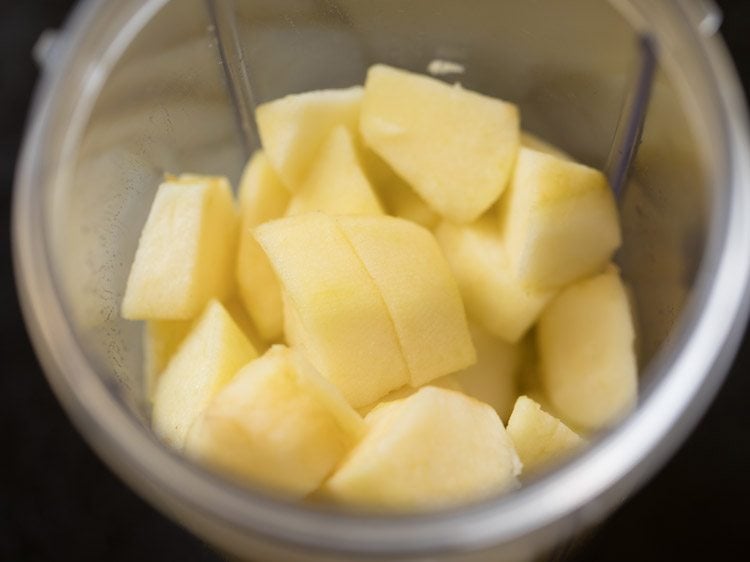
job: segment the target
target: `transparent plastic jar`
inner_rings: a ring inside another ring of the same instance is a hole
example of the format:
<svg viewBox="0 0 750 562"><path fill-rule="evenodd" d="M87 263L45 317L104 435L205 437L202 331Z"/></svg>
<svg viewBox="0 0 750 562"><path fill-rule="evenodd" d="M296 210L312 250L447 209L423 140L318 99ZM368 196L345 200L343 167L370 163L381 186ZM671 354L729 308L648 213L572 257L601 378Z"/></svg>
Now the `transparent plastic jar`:
<svg viewBox="0 0 750 562"><path fill-rule="evenodd" d="M461 63L466 72L455 78L470 88L520 104L524 127L592 165L603 167L635 60L637 31L651 33L659 47L658 73L631 182L621 203L625 240L618 259L635 295L642 371L639 407L617 427L595 438L587 451L510 495L434 514L389 517L348 513L284 501L257 490L241 489L192 464L160 444L150 432L140 376L140 325L119 319L119 307L137 239L163 172L227 173L235 183L247 156L203 0L123 0L82 2L44 54L44 70L35 98L16 180L13 229L16 270L24 312L33 341L53 389L84 436L119 475L155 505L222 550L241 557L277 560L527 560L561 543L609 513L661 466L693 427L718 389L740 340L747 313L750 260L750 206L747 123L743 98L733 67L717 35L717 12L709 2L632 0L525 1L466 0L239 0L236 16L247 75L256 104L293 92L361 83L370 63L383 62L423 72L434 58Z"/></svg>

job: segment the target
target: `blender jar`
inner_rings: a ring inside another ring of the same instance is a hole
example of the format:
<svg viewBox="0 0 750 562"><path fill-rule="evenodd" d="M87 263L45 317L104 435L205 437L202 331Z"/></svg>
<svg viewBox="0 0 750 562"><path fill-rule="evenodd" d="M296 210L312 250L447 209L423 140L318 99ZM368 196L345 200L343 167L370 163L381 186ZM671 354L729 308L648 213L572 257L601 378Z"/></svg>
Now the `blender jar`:
<svg viewBox="0 0 750 562"><path fill-rule="evenodd" d="M26 321L49 381L79 429L114 470L154 504L221 549L241 557L292 560L412 559L417 560L528 560L605 516L662 464L693 427L715 393L737 347L746 317L750 259L748 143L744 103L737 79L717 32L717 14L709 2L626 0L531 1L463 0L219 0L215 2L236 26L235 61L220 48L207 4L202 0L88 1L80 4L46 53L17 176L13 218L16 268ZM244 103L260 103L291 93L361 84L368 66L378 61L424 73L433 59L456 62L466 70L455 78L466 87L519 104L524 127L592 166L603 167L637 60L637 36L647 32L658 46L658 68L632 178L621 201L624 243L617 260L633 290L641 361L641 391L637 410L575 458L508 496L433 514L394 516L356 514L284 501L259 490L239 489L162 446L151 434L140 374L140 324L121 320L119 308L138 237L160 179L166 171L228 175L235 185L250 150L258 147Z"/></svg>

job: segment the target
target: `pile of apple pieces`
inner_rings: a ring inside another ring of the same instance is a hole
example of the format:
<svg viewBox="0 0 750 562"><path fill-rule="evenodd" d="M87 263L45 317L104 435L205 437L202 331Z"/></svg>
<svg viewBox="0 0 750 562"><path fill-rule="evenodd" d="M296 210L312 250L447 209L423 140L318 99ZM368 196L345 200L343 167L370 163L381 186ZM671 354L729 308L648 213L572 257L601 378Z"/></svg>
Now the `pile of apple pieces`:
<svg viewBox="0 0 750 562"><path fill-rule="evenodd" d="M248 162L235 204L226 178L186 175L169 178L159 187L136 253L122 307L124 318L145 320L144 370L155 432L169 445L243 483L265 486L288 495L384 509L427 509L469 501L517 487L518 479L570 453L586 441L581 436L615 423L635 404L637 389L634 331L627 296L617 269L608 262L621 241L617 209L604 176L520 131L518 110L514 105L412 73L380 65L370 68L365 86L292 95L260 106L256 115L263 146Z"/></svg>

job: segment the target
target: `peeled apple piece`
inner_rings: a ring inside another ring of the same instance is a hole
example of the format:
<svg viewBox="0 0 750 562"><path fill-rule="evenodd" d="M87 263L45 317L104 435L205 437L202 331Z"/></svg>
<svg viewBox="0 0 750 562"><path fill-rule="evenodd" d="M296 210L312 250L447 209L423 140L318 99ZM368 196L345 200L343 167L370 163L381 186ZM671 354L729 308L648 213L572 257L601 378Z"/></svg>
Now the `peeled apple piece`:
<svg viewBox="0 0 750 562"><path fill-rule="evenodd" d="M470 332L477 356L477 363L451 375L462 392L492 406L503 421L508 419L518 392L519 373L526 354L522 344L510 344L494 336L475 324L470 323Z"/></svg>
<svg viewBox="0 0 750 562"><path fill-rule="evenodd" d="M169 361L190 330L192 324L191 320L151 320L145 322L143 330L143 371L146 397L151 401L153 400L158 378L166 367Z"/></svg>
<svg viewBox="0 0 750 562"><path fill-rule="evenodd" d="M519 112L515 105L463 89L458 85L449 85L435 79L382 65L374 65L368 70L360 120L360 131L366 144L389 164L437 212L451 221L463 223L474 221L497 200L507 185L519 146Z"/></svg>
<svg viewBox="0 0 750 562"><path fill-rule="evenodd" d="M321 374L336 385L354 408L369 404L409 381L409 374L389 312L376 284L366 270L347 237L334 219L321 213L310 213L269 222L256 228L256 238L266 253L281 283L291 310L286 315L296 317L308 358Z"/></svg>
<svg viewBox="0 0 750 562"><path fill-rule="evenodd" d="M362 87L357 86L346 89L314 91L291 95L262 104L256 109L256 122L263 147L272 165L290 191L295 192L299 190L320 146L333 129L340 125L346 126L353 134L357 129L363 91Z"/></svg>
<svg viewBox="0 0 750 562"><path fill-rule="evenodd" d="M263 150L257 150L251 157L244 168L240 183L238 196L240 211L246 225L255 226L276 218L283 216L289 203L291 195L284 185L271 165L268 158Z"/></svg>
<svg viewBox="0 0 750 562"><path fill-rule="evenodd" d="M197 316L211 298L223 299L231 292L234 280L232 269L237 246L238 219L229 184L226 178L188 175L170 179L159 186L140 239L128 280L121 312L125 319L188 320Z"/></svg>
<svg viewBox="0 0 750 562"><path fill-rule="evenodd" d="M436 378L471 365L477 360L458 287L434 237L428 230L406 220L383 216L379 217L338 217L337 221L383 298L398 337L398 341L409 371L411 386L421 386Z"/></svg>
<svg viewBox="0 0 750 562"><path fill-rule="evenodd" d="M637 365L634 350L634 332L627 294L616 270L612 268L605 273L574 284L562 291L545 311L540 319L537 330L540 377L545 393L556 413L560 414L563 420L575 427L593 431L606 427L619 420L633 408L637 399Z"/></svg>
<svg viewBox="0 0 750 562"><path fill-rule="evenodd" d="M338 126L330 134L317 154L309 172L292 201L287 212L289 216L308 212L321 211L330 214L375 215L383 214L383 209L360 163L355 144L352 135L346 127Z"/></svg>
<svg viewBox="0 0 750 562"><path fill-rule="evenodd" d="M383 510L411 511L447 507L480 499L517 487L521 464L501 421L492 407L453 391L427 386L407 398L377 406L365 419L369 427L368 433L343 461L323 487L322 494L338 502Z"/></svg>
<svg viewBox="0 0 750 562"><path fill-rule="evenodd" d="M363 420L346 402L339 392L314 369L300 353L276 344L266 354L245 366L216 396L192 428L185 447L187 454L201 462L248 484L265 486L294 497L304 497L318 487L345 455L359 440L367 429Z"/></svg>
<svg viewBox="0 0 750 562"><path fill-rule="evenodd" d="M547 154L526 148L520 148L512 180L498 207L501 234L509 259L511 269L523 285L538 289L556 289L601 271L621 242L620 226L616 204L606 178L600 171Z"/></svg>
<svg viewBox="0 0 750 562"><path fill-rule="evenodd" d="M551 462L567 455L585 443L582 438L557 418L544 411L540 405L526 396L520 396L516 402L507 425L507 431L524 466L524 473L530 473Z"/></svg>
<svg viewBox="0 0 750 562"><path fill-rule="evenodd" d="M432 229L441 221L441 217L426 204L416 193L410 185L401 178L375 153L371 149L361 148L362 161L373 184L389 214L414 222L428 229Z"/></svg>
<svg viewBox="0 0 750 562"><path fill-rule="evenodd" d="M236 268L237 289L242 303L264 341L276 341L281 337L283 328L283 316L280 285L265 254L254 238L253 229L260 224L284 215L289 203L290 195L270 165L264 151L257 151L250 159L243 173L239 195L241 214L241 223Z"/></svg>
<svg viewBox="0 0 750 562"><path fill-rule="evenodd" d="M555 290L536 290L525 287L513 272L494 217L486 215L474 223L462 226L443 221L435 231L435 235L458 283L469 316L494 335L510 343L518 342L534 324L544 308L555 294Z"/></svg>
<svg viewBox="0 0 750 562"><path fill-rule="evenodd" d="M256 351L226 310L218 301L211 301L168 364L166 369L159 378L154 399L152 418L153 429L160 438L174 448L181 449L191 426L216 394L235 374L244 365L257 357Z"/></svg>

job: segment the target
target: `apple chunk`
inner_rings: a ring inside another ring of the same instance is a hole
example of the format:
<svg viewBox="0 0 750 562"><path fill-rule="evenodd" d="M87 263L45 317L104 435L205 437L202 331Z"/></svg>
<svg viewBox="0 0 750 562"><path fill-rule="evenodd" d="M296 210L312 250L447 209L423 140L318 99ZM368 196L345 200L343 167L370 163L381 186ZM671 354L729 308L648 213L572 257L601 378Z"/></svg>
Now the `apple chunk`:
<svg viewBox="0 0 750 562"><path fill-rule="evenodd" d="M471 365L476 359L460 294L455 281L435 239L429 231L411 222L399 218L381 216L377 217L339 217L337 221L378 289L390 314L410 375L410 385L421 386L436 378Z"/></svg>
<svg viewBox="0 0 750 562"><path fill-rule="evenodd" d="M309 172L292 201L287 212L288 216L314 211L322 211L330 214L377 215L384 213L380 203L360 163L352 135L346 127L340 126L334 129L317 154Z"/></svg>
<svg viewBox="0 0 750 562"><path fill-rule="evenodd" d="M520 396L516 402L507 425L507 431L524 466L524 473L530 473L551 462L565 456L584 444L584 440L557 418L544 411L540 405L526 396Z"/></svg>
<svg viewBox="0 0 750 562"><path fill-rule="evenodd" d="M241 481L255 485L266 485L277 491L296 497L303 497L317 488L365 432L365 424L334 387L319 374L300 354L280 345L275 345L265 354L241 369L229 384L218 393L190 431L185 449L188 455Z"/></svg>
<svg viewBox="0 0 750 562"><path fill-rule="evenodd" d="M374 65L368 71L360 121L360 131L366 144L386 161L438 213L454 222L471 222L488 209L499 197L508 183L520 142L519 113L515 105L430 78L383 65Z"/></svg>
<svg viewBox="0 0 750 562"><path fill-rule="evenodd" d="M518 342L536 321L544 308L554 295L556 291L531 289L524 286L511 269L508 257L495 220L489 215L470 225L460 226L444 221L435 231L435 235L458 282L469 316L494 335L511 343Z"/></svg>
<svg viewBox="0 0 750 562"><path fill-rule="evenodd" d="M523 343L511 344L495 337L482 328L475 324L470 324L470 332L477 356L477 362L451 375L464 393L490 405L495 409L502 420L507 420L511 412L514 401L518 394L519 373L525 356Z"/></svg>
<svg viewBox="0 0 750 562"><path fill-rule="evenodd" d="M537 336L541 382L546 395L554 409L567 422L578 428L594 430L608 426L630 411L635 404L637 396L637 369L634 348L634 331L627 294L617 272L612 268L607 272L572 285L561 292L545 311L539 321Z"/></svg>
<svg viewBox="0 0 750 562"><path fill-rule="evenodd" d="M182 448L191 425L203 411L213 397L235 374L241 367L258 356L256 351L222 305L216 301L212 301L186 337L160 377L156 390L152 415L152 423L154 430L165 442L178 449Z"/></svg>
<svg viewBox="0 0 750 562"><path fill-rule="evenodd" d="M239 196L241 215L241 225L236 266L237 289L242 302L262 338L266 341L276 341L281 337L283 327L281 295L280 285L265 254L253 236L253 228L265 222L283 216L289 204L290 196L278 177L271 167L264 152L258 151L252 156L243 173Z"/></svg>
<svg viewBox="0 0 750 562"><path fill-rule="evenodd" d="M291 95L262 104L256 110L256 120L263 147L270 161L288 189L294 192L298 191L315 158L316 153L325 139L336 126L343 125L354 133L357 129L363 91L361 87L353 87L348 89L315 91Z"/></svg>
<svg viewBox="0 0 750 562"><path fill-rule="evenodd" d="M555 289L601 271L621 242L620 226L615 201L605 176L598 170L531 149L520 148L512 180L498 207L500 230L509 258L512 270L525 286L541 289Z"/></svg>
<svg viewBox="0 0 750 562"><path fill-rule="evenodd" d="M232 266L236 249L237 215L228 181L221 177L183 176L162 183L159 187L141 236L130 273L122 306L122 316L127 319L184 320L195 318L211 298L223 299L228 296L233 284Z"/></svg>
<svg viewBox="0 0 750 562"><path fill-rule="evenodd" d="M407 398L379 406L365 417L370 429L363 439L344 460L324 486L322 493L336 501L377 509L409 511L449 506L483 498L516 487L521 464L500 419L491 407L454 391L427 386Z"/></svg>
<svg viewBox="0 0 750 562"><path fill-rule="evenodd" d="M392 390L408 383L409 376L389 312L376 285L357 256L345 234L333 218L321 213L310 213L269 222L256 228L256 238L266 253L287 295L287 303L292 309L287 313L298 318L298 331L303 333L304 348L314 366L339 389L352 406L357 407L372 403Z"/></svg>

